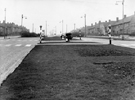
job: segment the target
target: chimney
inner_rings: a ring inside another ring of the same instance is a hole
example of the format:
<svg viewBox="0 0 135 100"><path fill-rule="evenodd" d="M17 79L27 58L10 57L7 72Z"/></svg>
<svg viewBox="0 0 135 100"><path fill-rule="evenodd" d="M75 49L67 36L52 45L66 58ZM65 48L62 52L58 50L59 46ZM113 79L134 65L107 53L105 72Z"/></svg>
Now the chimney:
<svg viewBox="0 0 135 100"><path fill-rule="evenodd" d="M93 24L90 25L93 26Z"/></svg>
<svg viewBox="0 0 135 100"><path fill-rule="evenodd" d="M95 22L95 26L97 23L98 22Z"/></svg>
<svg viewBox="0 0 135 100"><path fill-rule="evenodd" d="M108 21L111 22L111 20Z"/></svg>
<svg viewBox="0 0 135 100"><path fill-rule="evenodd" d="M99 25L101 22L102 21L99 21Z"/></svg>
<svg viewBox="0 0 135 100"><path fill-rule="evenodd" d="M117 23L119 20L119 18L117 16L116 19Z"/></svg>
<svg viewBox="0 0 135 100"><path fill-rule="evenodd" d="M108 22L106 21L105 21L106 23Z"/></svg>

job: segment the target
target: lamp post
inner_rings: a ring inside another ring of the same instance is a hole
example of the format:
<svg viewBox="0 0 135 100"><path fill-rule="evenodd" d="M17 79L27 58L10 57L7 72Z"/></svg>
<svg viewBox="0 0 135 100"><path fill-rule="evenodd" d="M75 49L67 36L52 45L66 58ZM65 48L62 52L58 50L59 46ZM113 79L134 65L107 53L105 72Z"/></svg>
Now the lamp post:
<svg viewBox="0 0 135 100"><path fill-rule="evenodd" d="M74 31L75 33L76 26L75 22L74 25Z"/></svg>
<svg viewBox="0 0 135 100"><path fill-rule="evenodd" d="M32 25L32 32L34 32L34 22Z"/></svg>
<svg viewBox="0 0 135 100"><path fill-rule="evenodd" d="M62 29L61 33L63 34L63 25L64 21L63 20L58 23L62 23Z"/></svg>
<svg viewBox="0 0 135 100"><path fill-rule="evenodd" d="M68 30L68 25L66 23L66 34Z"/></svg>
<svg viewBox="0 0 135 100"><path fill-rule="evenodd" d="M63 19L62 21L62 35L63 33Z"/></svg>
<svg viewBox="0 0 135 100"><path fill-rule="evenodd" d="M86 14L84 15L85 25L85 38L86 36Z"/></svg>
<svg viewBox="0 0 135 100"><path fill-rule="evenodd" d="M45 31L47 37L47 20L46 22L46 26L45 24L46 28L45 26L46 30L45 28L46 32Z"/></svg>
<svg viewBox="0 0 135 100"><path fill-rule="evenodd" d="M25 15L24 17L22 13L21 20L21 26L23 26L23 18L27 19L27 17Z"/></svg>
<svg viewBox="0 0 135 100"><path fill-rule="evenodd" d="M84 37L86 37L86 14L84 14L84 22L85 30ZM82 18L82 17L81 16L81 18Z"/></svg>
<svg viewBox="0 0 135 100"><path fill-rule="evenodd" d="M122 15L123 27L123 34L124 32L124 6L125 0L121 1L116 1L116 5L118 5L118 2L121 2L122 4Z"/></svg>
<svg viewBox="0 0 135 100"><path fill-rule="evenodd" d="M4 40L6 37L6 8L4 9L5 13L5 19L4 23L5 21L4 26L5 26L4 31Z"/></svg>

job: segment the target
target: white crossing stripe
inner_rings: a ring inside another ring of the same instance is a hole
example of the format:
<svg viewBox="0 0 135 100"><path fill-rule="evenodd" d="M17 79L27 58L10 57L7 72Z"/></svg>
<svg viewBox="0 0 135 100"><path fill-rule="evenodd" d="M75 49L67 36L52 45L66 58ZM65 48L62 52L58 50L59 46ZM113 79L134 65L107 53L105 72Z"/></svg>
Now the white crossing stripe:
<svg viewBox="0 0 135 100"><path fill-rule="evenodd" d="M24 46L29 47L32 46L30 45L32 44L28 44Z"/></svg>
<svg viewBox="0 0 135 100"><path fill-rule="evenodd" d="M21 46L23 44L17 44L14 46Z"/></svg>
<svg viewBox="0 0 135 100"><path fill-rule="evenodd" d="M119 44L122 46L126 46L126 47L130 45L126 44Z"/></svg>
<svg viewBox="0 0 135 100"><path fill-rule="evenodd" d="M8 47L12 45L11 44L7 44L4 46Z"/></svg>
<svg viewBox="0 0 135 100"><path fill-rule="evenodd" d="M130 44L130 46L135 46L135 44Z"/></svg>

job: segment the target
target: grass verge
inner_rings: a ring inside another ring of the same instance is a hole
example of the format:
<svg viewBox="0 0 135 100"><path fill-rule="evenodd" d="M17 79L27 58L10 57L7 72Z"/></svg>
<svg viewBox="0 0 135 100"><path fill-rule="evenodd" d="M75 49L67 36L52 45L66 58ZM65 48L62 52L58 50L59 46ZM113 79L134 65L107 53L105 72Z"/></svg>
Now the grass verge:
<svg viewBox="0 0 135 100"><path fill-rule="evenodd" d="M111 45L71 45L47 46L37 46L32 50L15 71L14 73L10 75L0 88L0 99L5 100L126 100L130 100L134 95L133 90L134 92L135 64L135 53L134 49L125 48Z"/></svg>

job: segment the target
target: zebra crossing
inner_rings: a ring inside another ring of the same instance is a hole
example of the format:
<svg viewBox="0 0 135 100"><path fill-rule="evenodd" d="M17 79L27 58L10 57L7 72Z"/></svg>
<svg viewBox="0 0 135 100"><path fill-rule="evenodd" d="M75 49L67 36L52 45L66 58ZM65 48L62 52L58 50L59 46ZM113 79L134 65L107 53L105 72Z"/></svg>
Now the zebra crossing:
<svg viewBox="0 0 135 100"><path fill-rule="evenodd" d="M3 47L29 47L33 46L39 41L37 37L36 39L22 38L18 39L20 38L15 38L13 39L0 39L0 45L1 49Z"/></svg>
<svg viewBox="0 0 135 100"><path fill-rule="evenodd" d="M0 42L5 41L21 41L21 42L25 41L23 42L28 41L32 41L30 42L35 41L39 41L36 39L37 40L29 39L31 40L21 39L17 39L19 40L13 39L0 39Z"/></svg>
<svg viewBox="0 0 135 100"><path fill-rule="evenodd" d="M32 44L0 44L0 47L12 47L10 46L15 47L30 47L34 45Z"/></svg>

